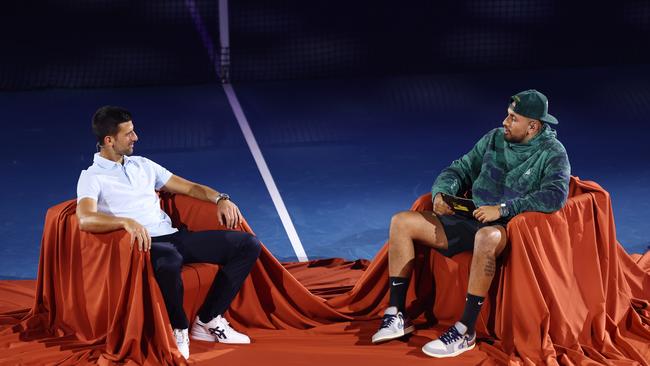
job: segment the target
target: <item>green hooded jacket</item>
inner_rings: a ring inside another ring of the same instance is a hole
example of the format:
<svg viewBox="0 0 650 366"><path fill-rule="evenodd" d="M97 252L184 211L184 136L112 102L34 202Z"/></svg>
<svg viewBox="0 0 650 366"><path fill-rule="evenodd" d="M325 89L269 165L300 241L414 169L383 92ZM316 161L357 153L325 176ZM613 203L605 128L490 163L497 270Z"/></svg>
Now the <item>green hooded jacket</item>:
<svg viewBox="0 0 650 366"><path fill-rule="evenodd" d="M433 184L432 191L433 198L439 191L453 196L471 189L473 200L477 206L506 204L510 215L508 219L524 211L552 212L562 208L568 196L570 173L570 165L565 148L556 137L556 131L545 124L543 130L527 143L509 143L504 138L503 128L496 128L484 135L470 151L441 172Z"/></svg>

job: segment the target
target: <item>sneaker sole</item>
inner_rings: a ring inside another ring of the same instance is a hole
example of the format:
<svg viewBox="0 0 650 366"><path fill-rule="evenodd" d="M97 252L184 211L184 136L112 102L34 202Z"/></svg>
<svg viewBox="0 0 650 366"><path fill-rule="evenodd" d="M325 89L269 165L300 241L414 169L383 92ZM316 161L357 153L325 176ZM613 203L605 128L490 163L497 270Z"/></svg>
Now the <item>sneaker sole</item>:
<svg viewBox="0 0 650 366"><path fill-rule="evenodd" d="M229 341L216 341L223 344L248 344L252 343L250 341L246 342Z"/></svg>
<svg viewBox="0 0 650 366"><path fill-rule="evenodd" d="M461 354L474 348L476 344L474 344L469 347L464 349L458 350L456 352L448 354L436 354L426 351L424 347L422 348L422 352L431 357L437 358L441 358L454 357Z"/></svg>
<svg viewBox="0 0 650 366"><path fill-rule="evenodd" d="M380 343L399 338L411 333L415 330L414 326L410 326L406 328L402 331L403 332L392 334L394 335L386 336L376 339L372 339L372 343L375 344Z"/></svg>
<svg viewBox="0 0 650 366"><path fill-rule="evenodd" d="M201 333L197 333L191 332L190 334L190 338L192 339L206 341L210 341L215 342L217 341L214 336L206 334Z"/></svg>

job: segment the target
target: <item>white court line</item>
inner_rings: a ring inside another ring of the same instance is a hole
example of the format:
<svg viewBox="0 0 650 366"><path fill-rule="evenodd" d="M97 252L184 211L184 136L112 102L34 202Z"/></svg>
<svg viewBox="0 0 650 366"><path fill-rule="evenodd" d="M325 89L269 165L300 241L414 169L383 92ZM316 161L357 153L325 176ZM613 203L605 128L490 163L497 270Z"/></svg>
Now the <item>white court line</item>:
<svg viewBox="0 0 650 366"><path fill-rule="evenodd" d="M287 234L299 261L304 262L309 261L283 201L251 129L237 98L234 90L230 84L224 84L223 87L246 141L264 181Z"/></svg>
<svg viewBox="0 0 650 366"><path fill-rule="evenodd" d="M296 255L299 261L306 262L308 258L271 174L235 93L231 85L225 80L223 87L231 107L258 168L267 188ZM216 70L219 78L223 76L227 79L227 73L222 72L224 68L229 69L230 65L229 42L228 0L219 0L218 8L219 12L220 58L220 70ZM202 21L194 0L184 0L189 11L202 41L212 61L216 65L214 46Z"/></svg>
<svg viewBox="0 0 650 366"><path fill-rule="evenodd" d="M286 208L264 159L232 86L228 82L228 70L230 66L229 41L228 0L219 0L219 30L221 51L217 53L208 31L201 19L198 9L194 0L185 0L185 4L192 18L198 33L211 61L216 67L217 63L216 57L219 56L219 69L215 70L218 78L222 79L224 90L247 143L267 188L299 262L309 261Z"/></svg>

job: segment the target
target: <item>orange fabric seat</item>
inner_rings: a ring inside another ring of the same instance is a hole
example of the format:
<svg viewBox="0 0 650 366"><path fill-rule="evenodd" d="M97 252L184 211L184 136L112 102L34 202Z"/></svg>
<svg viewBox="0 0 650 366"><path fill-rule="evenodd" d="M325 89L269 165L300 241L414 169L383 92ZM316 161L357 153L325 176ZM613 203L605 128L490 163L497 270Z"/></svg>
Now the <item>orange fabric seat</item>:
<svg viewBox="0 0 650 366"><path fill-rule="evenodd" d="M550 214L529 212L516 216L507 227L510 242L477 323L480 341L477 349L451 362L462 364L485 362L489 364L550 364L610 363L650 365L650 254L629 256L617 241L609 196L599 185L572 177L569 200L563 210ZM46 216L34 302L31 309L15 308L0 315L0 364L61 364L127 362L152 365L185 363L174 344L165 307L149 261L149 254L130 249L128 235L123 231L101 234L80 233L75 215L75 200L52 207ZM220 361L242 359L268 362L283 346L306 357L291 360L316 365L336 363L338 357L349 360L352 351L361 363L365 356L375 364L403 358L413 365L430 362L418 349L439 330L461 317L472 253L462 253L449 259L427 248L417 247L416 264L407 296L407 305L419 324L427 321L435 327L420 327L416 333L427 335L384 347L370 347L369 340L388 301L388 273L387 246L383 247L354 284L334 262L287 265L291 273L264 248L226 316L238 328L247 329L255 341L251 345L220 356ZM183 196L162 195L162 206L176 225L185 225L190 230L218 229L215 206ZM203 301L218 267L206 264L192 264L183 268L186 312L191 320ZM412 205L414 210L430 209L431 197L425 194ZM323 345L318 336L337 342L341 350ZM314 295L295 278L301 278L324 297ZM12 285L3 288L16 290L24 300L25 286ZM305 355L321 356L317 362ZM245 222L242 230L251 231ZM192 356L202 359L200 351ZM0 286L0 295L8 294Z"/></svg>

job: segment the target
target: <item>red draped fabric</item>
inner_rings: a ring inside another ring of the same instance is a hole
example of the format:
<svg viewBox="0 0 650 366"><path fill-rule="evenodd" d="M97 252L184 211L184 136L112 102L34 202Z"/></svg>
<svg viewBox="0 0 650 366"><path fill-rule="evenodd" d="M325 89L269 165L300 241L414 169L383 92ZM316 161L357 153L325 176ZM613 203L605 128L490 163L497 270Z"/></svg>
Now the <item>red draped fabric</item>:
<svg viewBox="0 0 650 366"><path fill-rule="evenodd" d="M479 347L447 362L459 364L519 364L523 365L632 364L650 365L650 254L629 256L617 241L609 194L596 184L572 177L570 197L564 209L552 214L523 213L508 223L509 248L503 257L478 321ZM348 262L336 259L282 265L265 248L227 314L234 326L251 334L254 343L247 346L230 346L193 341L190 363L207 364L213 362L243 364L348 364L352 363L393 364L402 360L415 364L435 362L419 352L419 348L462 315L472 253L462 253L450 259L421 246L416 253L416 270L412 277L407 300L409 312L416 318L418 329L412 339L376 346L368 342L388 301L387 272L387 245L370 261ZM129 237L123 230L100 235L80 232L75 215L75 200L52 207L46 216L37 281L0 281L0 364L77 364L82 363L185 364L175 347L162 297L154 278L148 254L129 249ZM184 225L191 230L218 229L215 206L183 196L162 196L162 204L176 225ZM192 320L218 269L216 265L200 264L184 266L185 309ZM430 194L415 201L412 210L431 209ZM252 231L245 222L242 230Z"/></svg>

